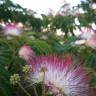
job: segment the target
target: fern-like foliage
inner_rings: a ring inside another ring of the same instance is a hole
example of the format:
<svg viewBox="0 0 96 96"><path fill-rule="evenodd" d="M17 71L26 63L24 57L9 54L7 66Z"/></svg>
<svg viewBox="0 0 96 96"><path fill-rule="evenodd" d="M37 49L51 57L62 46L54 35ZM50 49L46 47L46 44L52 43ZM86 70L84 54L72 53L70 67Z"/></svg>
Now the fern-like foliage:
<svg viewBox="0 0 96 96"><path fill-rule="evenodd" d="M83 50L81 45L75 46L72 45L72 43L79 39L78 38L74 36L66 38L59 39L57 38L49 38L45 40L41 39L39 39L35 37L35 39L29 37L32 36L34 36L38 33L28 32L30 33L23 35L25 36L20 37L16 37L9 39L5 38L0 38L0 94L3 94L0 96L19 96L15 94L17 94L18 90L13 88L9 80L11 75L15 73L20 73L21 75L22 66L26 64L27 63L23 60L19 58L18 53L18 52L22 45L27 44L29 44L38 55L42 55L55 54L64 55L68 53L74 54L75 56L79 57L82 62L83 60L84 65L90 72L90 69L93 73L94 77L92 81L92 84L96 85L96 71L95 73L96 65L96 50L94 50L88 47L84 46L84 48ZM22 96L24 95L19 95Z"/></svg>

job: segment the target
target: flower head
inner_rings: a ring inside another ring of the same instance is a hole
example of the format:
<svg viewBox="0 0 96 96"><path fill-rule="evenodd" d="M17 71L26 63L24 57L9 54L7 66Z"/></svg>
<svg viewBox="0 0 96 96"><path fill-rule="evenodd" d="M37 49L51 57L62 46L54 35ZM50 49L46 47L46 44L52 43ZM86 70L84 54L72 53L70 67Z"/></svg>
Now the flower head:
<svg viewBox="0 0 96 96"><path fill-rule="evenodd" d="M88 40L87 40L85 44L90 47L94 49L96 49L96 34L94 35Z"/></svg>
<svg viewBox="0 0 96 96"><path fill-rule="evenodd" d="M89 96L88 92L89 90L90 75L87 73L83 67L78 65L78 66L72 63L76 63L75 62L72 56L73 55L68 54L68 55L64 57L52 56L53 55L47 56L42 56L36 57L39 59L36 59L35 65L34 67L34 63L33 60L29 62L32 66L34 70L33 69L32 77L35 78L34 83L38 83L44 80L45 85L49 88L47 89L51 91L57 96L59 96L59 94L61 94L60 96ZM31 52L27 58L29 60L31 59L30 54L32 54ZM24 59L26 60L25 57Z"/></svg>
<svg viewBox="0 0 96 96"><path fill-rule="evenodd" d="M20 27L15 23L10 23L6 25L5 28L5 35L18 36L22 35L22 28Z"/></svg>
<svg viewBox="0 0 96 96"><path fill-rule="evenodd" d="M96 35L95 31L89 28L85 28L82 33L81 36L81 38L85 40L84 44L85 42L85 46L86 45L94 49L96 49Z"/></svg>
<svg viewBox="0 0 96 96"><path fill-rule="evenodd" d="M45 85L49 86L49 88L50 86L52 90L56 89L60 91L60 92L64 92L65 94L69 96L69 95L78 96L88 96L87 91L88 93L88 88L89 78L90 80L89 76L82 67L78 66L73 66L73 64L71 63L73 63L72 59L69 58L71 57L67 58L69 57L65 58L62 58L54 56L41 56L36 64L36 69L34 70L36 70L33 75L35 76L33 77L37 79L37 82L41 82L39 81L43 79L43 72L40 71L43 67L47 69L47 71L45 71ZM82 95L85 94L87 95Z"/></svg>
<svg viewBox="0 0 96 96"><path fill-rule="evenodd" d="M25 74L30 74L32 71L32 66L30 65L25 65L22 70Z"/></svg>
<svg viewBox="0 0 96 96"><path fill-rule="evenodd" d="M90 28L83 28L82 30L81 28L81 33L80 37L83 39L87 40L91 38L94 34L94 31Z"/></svg>
<svg viewBox="0 0 96 96"><path fill-rule="evenodd" d="M19 74L13 74L10 78L10 83L13 85L15 85L19 83L20 82L20 78Z"/></svg>
<svg viewBox="0 0 96 96"><path fill-rule="evenodd" d="M35 57L35 53L33 51L30 46L26 45L24 45L20 48L19 52L19 56L23 59L27 60L27 61L31 58L29 57L34 58Z"/></svg>

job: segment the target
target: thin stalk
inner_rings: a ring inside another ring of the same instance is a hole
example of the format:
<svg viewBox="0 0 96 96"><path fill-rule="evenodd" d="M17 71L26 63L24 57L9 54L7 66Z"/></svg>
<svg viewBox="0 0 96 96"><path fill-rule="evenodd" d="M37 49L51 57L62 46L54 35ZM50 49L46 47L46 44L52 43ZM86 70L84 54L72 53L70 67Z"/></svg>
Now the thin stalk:
<svg viewBox="0 0 96 96"><path fill-rule="evenodd" d="M38 96L38 94L34 84L32 84L32 87L34 91L35 95L36 96ZM27 80L31 81L30 80L30 74L29 77L27 77ZM27 74L25 75L27 76Z"/></svg>
<svg viewBox="0 0 96 96"><path fill-rule="evenodd" d="M42 96L46 96L45 91L45 70L43 73L43 78L42 89Z"/></svg>
<svg viewBox="0 0 96 96"><path fill-rule="evenodd" d="M25 89L19 82L18 85L21 89L26 95L27 96L31 96Z"/></svg>
<svg viewBox="0 0 96 96"><path fill-rule="evenodd" d="M38 96L37 90L36 89L34 85L33 84L33 88L34 90L35 96Z"/></svg>

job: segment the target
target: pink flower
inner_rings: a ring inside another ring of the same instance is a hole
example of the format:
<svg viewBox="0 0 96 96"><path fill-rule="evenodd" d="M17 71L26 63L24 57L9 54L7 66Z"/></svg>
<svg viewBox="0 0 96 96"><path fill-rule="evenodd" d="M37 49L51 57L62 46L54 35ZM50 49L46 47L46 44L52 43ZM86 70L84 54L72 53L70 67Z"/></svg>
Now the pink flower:
<svg viewBox="0 0 96 96"><path fill-rule="evenodd" d="M5 28L5 35L7 35L18 36L22 35L22 28L20 27L15 23L10 23L6 25Z"/></svg>
<svg viewBox="0 0 96 96"><path fill-rule="evenodd" d="M23 45L20 49L19 51L19 55L22 59L26 59L24 60L29 61L30 57L31 59L35 57L35 53L34 52L31 48L31 47L27 45Z"/></svg>
<svg viewBox="0 0 96 96"><path fill-rule="evenodd" d="M85 41L87 42L85 44L90 47L94 49L96 49L96 34L94 35L89 39Z"/></svg>
<svg viewBox="0 0 96 96"><path fill-rule="evenodd" d="M29 46L23 46L20 51L20 56L24 58L28 63L32 65L33 69L34 69L32 74L32 78L35 78L34 83L38 83L44 80L45 87L46 85L50 91L54 93L54 95L59 96L92 96L90 95L89 94L89 84L91 77L90 79L90 74L87 72L86 71L83 67L79 65L75 65L74 63L76 63L74 60L72 55L68 54L68 55L64 57L55 56L49 55L51 56L41 56L35 57L33 52L32 49L31 50ZM24 52L23 56L24 55L23 57L22 54L21 55L23 49L24 49L25 54ZM35 62L34 63L33 57L37 58ZM25 51L26 49L26 53Z"/></svg>
<svg viewBox="0 0 96 96"><path fill-rule="evenodd" d="M84 43L86 43L84 44L94 49L96 49L96 35L95 31L90 28L84 28L86 29L82 30L81 38L86 40L85 41Z"/></svg>
<svg viewBox="0 0 96 96"><path fill-rule="evenodd" d="M85 28L81 29L81 33L80 37L83 39L87 40L91 38L94 34L94 31L90 28L83 27Z"/></svg>

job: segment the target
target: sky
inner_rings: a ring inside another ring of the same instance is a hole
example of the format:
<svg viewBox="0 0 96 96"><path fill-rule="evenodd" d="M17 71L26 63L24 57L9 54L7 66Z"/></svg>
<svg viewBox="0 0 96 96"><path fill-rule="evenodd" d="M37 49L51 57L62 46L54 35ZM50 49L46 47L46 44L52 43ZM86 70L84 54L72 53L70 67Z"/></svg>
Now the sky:
<svg viewBox="0 0 96 96"><path fill-rule="evenodd" d="M37 12L38 13L45 13L46 14L49 10L50 9L51 9L55 12L57 12L60 8L62 4L62 2L65 0L12 0L13 2L21 5L22 7L31 9ZM67 2L71 4L71 6L74 6L78 4L79 2L80 4L80 0L66 0Z"/></svg>

